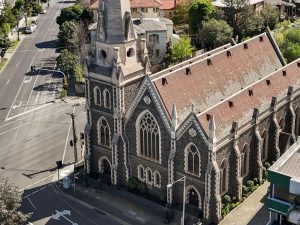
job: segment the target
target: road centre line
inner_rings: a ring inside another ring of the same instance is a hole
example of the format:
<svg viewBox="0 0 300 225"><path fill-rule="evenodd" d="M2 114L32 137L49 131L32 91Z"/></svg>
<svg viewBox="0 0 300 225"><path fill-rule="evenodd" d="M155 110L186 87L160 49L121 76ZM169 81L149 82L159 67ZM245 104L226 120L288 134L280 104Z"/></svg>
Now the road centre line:
<svg viewBox="0 0 300 225"><path fill-rule="evenodd" d="M28 105L29 102L34 88L39 76L40 72L40 70L39 70L35 80L32 88L29 96L27 101L26 106L24 110L24 112L26 112ZM42 61L41 67L43 67L43 65L44 61Z"/></svg>
<svg viewBox="0 0 300 225"><path fill-rule="evenodd" d="M36 208L34 204L32 202L28 196L27 198L28 200L35 210L36 210Z"/></svg>
<svg viewBox="0 0 300 225"><path fill-rule="evenodd" d="M16 65L17 68L19 65L19 61Z"/></svg>
<svg viewBox="0 0 300 225"><path fill-rule="evenodd" d="M10 80L10 78L9 78L6 84L8 85L8 84Z"/></svg>

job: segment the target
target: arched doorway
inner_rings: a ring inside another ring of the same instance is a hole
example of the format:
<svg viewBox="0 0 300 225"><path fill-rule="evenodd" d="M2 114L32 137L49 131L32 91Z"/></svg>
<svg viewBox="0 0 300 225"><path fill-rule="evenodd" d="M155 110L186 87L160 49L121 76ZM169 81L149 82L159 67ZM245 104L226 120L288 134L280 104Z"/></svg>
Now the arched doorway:
<svg viewBox="0 0 300 225"><path fill-rule="evenodd" d="M189 190L188 197L188 203L194 206L198 207L199 205L199 197L196 191L192 188Z"/></svg>
<svg viewBox="0 0 300 225"><path fill-rule="evenodd" d="M99 159L99 169L100 177L101 181L105 182L106 184L111 185L111 165L107 157L103 157Z"/></svg>

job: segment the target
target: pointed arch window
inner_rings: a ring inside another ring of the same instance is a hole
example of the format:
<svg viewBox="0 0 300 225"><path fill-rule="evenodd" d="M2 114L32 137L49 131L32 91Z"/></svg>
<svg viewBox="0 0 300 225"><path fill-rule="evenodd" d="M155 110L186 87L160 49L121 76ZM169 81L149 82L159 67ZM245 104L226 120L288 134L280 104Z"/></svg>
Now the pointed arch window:
<svg viewBox="0 0 300 225"><path fill-rule="evenodd" d="M97 105L101 106L101 92L99 87L97 85L94 89L94 104Z"/></svg>
<svg viewBox="0 0 300 225"><path fill-rule="evenodd" d="M151 169L147 167L146 170L146 183L150 184L151 186L153 182L152 179L152 173Z"/></svg>
<svg viewBox="0 0 300 225"><path fill-rule="evenodd" d="M261 160L264 161L267 159L268 155L268 136L266 131L264 131L262 136L262 140L261 155Z"/></svg>
<svg viewBox="0 0 300 225"><path fill-rule="evenodd" d="M241 177L245 177L248 173L249 156L249 148L248 144L245 144L242 150L241 155Z"/></svg>
<svg viewBox="0 0 300 225"><path fill-rule="evenodd" d="M106 88L103 93L104 99L104 107L107 108L111 108L111 98L110 93Z"/></svg>
<svg viewBox="0 0 300 225"><path fill-rule="evenodd" d="M138 179L142 181L145 181L144 171L144 167L142 165L138 165L137 169L138 171Z"/></svg>
<svg viewBox="0 0 300 225"><path fill-rule="evenodd" d="M223 159L223 160L220 167L220 193L222 196L225 192L226 193L228 186L228 164L226 159Z"/></svg>
<svg viewBox="0 0 300 225"><path fill-rule="evenodd" d="M160 188L161 186L161 177L159 172L158 171L154 171L154 186Z"/></svg>
<svg viewBox="0 0 300 225"><path fill-rule="evenodd" d="M300 136L300 108L297 108L295 112L296 116L295 114L295 134L296 136Z"/></svg>
<svg viewBox="0 0 300 225"><path fill-rule="evenodd" d="M98 141L99 145L106 147L110 147L110 128L108 123L104 117L103 117L99 119L98 124Z"/></svg>
<svg viewBox="0 0 300 225"><path fill-rule="evenodd" d="M160 131L157 122L150 112L145 112L137 121L136 129L137 139L137 152L139 156L143 157L156 162L160 162L161 161L160 156Z"/></svg>
<svg viewBox="0 0 300 225"><path fill-rule="evenodd" d="M200 159L200 155L199 151L195 145L193 144L189 144L186 149L185 154L185 171L188 173L192 174L196 176L200 176L200 166L201 162Z"/></svg>

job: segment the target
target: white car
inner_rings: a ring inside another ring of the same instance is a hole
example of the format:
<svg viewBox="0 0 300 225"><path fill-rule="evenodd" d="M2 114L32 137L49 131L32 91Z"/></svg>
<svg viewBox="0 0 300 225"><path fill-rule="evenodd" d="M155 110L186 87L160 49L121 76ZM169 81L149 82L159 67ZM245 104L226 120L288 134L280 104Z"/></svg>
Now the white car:
<svg viewBox="0 0 300 225"><path fill-rule="evenodd" d="M41 9L43 10L39 13L42 14L46 14L46 9Z"/></svg>
<svg viewBox="0 0 300 225"><path fill-rule="evenodd" d="M26 27L25 29L25 33L27 34L31 34L32 33L36 30L37 26L36 24L31 24L31 25Z"/></svg>

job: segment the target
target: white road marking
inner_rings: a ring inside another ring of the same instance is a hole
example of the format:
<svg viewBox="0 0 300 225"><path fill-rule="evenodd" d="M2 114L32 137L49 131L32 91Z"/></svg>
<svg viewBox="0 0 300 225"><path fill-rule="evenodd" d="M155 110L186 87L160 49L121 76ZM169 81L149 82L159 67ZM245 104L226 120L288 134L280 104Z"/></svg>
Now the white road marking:
<svg viewBox="0 0 300 225"><path fill-rule="evenodd" d="M51 218L55 220L60 220L60 217L64 218L66 220L72 224L70 225L78 225L78 224L67 218L65 215L69 215L70 217L71 213L70 210L64 210L61 212L57 210L55 210L56 212L56 214L52 214Z"/></svg>
<svg viewBox="0 0 300 225"><path fill-rule="evenodd" d="M29 194L23 197L22 199L27 198L28 198L33 195L37 193L50 186L51 185L53 184L51 183L47 185Z"/></svg>
<svg viewBox="0 0 300 225"><path fill-rule="evenodd" d="M8 84L10 80L9 78L6 84L8 85Z"/></svg>
<svg viewBox="0 0 300 225"><path fill-rule="evenodd" d="M136 220L141 221L143 224L145 221L145 219L140 217L136 217Z"/></svg>
<svg viewBox="0 0 300 225"><path fill-rule="evenodd" d="M17 63L16 66L17 68L19 65L19 63Z"/></svg>
<svg viewBox="0 0 300 225"><path fill-rule="evenodd" d="M41 92L39 91L35 98L34 103L36 103L37 104L39 100L39 95L40 97Z"/></svg>
<svg viewBox="0 0 300 225"><path fill-rule="evenodd" d="M136 215L137 213L131 210L127 211L132 215Z"/></svg>
<svg viewBox="0 0 300 225"><path fill-rule="evenodd" d="M15 105L10 108L15 109L21 107L22 103L22 101L20 101L18 105Z"/></svg>
<svg viewBox="0 0 300 225"><path fill-rule="evenodd" d="M70 122L68 131L65 144L64 149L62 160L62 163L64 163L64 160L66 151L68 144L68 140L71 129L72 124L72 120L70 118ZM73 107L73 114L75 110L75 107Z"/></svg>
<svg viewBox="0 0 300 225"><path fill-rule="evenodd" d="M14 118L21 116L25 114L28 114L29 113L37 110L47 106L51 104L54 104L52 103L47 103L47 104L39 106L39 107L29 110L25 112L20 113L16 115L5 119L5 121L8 121Z"/></svg>
<svg viewBox="0 0 300 225"><path fill-rule="evenodd" d="M35 210L36 210L36 208L34 204L32 202L28 196L27 198L28 200Z"/></svg>
<svg viewBox="0 0 300 225"><path fill-rule="evenodd" d="M55 176L54 175L53 173L52 175L50 175L39 180L21 189L19 190L21 191L25 191L23 190L27 189L32 186L38 183L50 178L51 176Z"/></svg>
<svg viewBox="0 0 300 225"><path fill-rule="evenodd" d="M39 71L34 82L33 87L31 90L30 94L27 101L24 111L25 112L26 112L30 99L34 88L38 79L40 73L40 69ZM43 67L43 63L45 62L42 62L41 67Z"/></svg>
<svg viewBox="0 0 300 225"><path fill-rule="evenodd" d="M25 83L27 83L31 82L32 78L31 76L30 79L22 81Z"/></svg>

